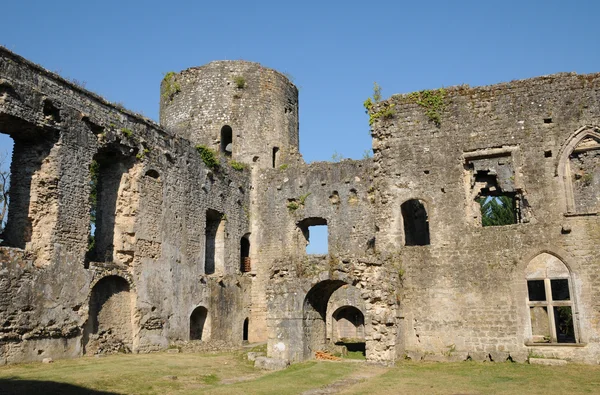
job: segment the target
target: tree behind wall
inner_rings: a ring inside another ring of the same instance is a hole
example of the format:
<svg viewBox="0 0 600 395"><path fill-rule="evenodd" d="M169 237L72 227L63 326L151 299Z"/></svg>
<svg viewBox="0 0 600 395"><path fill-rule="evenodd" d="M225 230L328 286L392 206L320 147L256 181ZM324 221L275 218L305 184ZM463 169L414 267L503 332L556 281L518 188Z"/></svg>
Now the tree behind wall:
<svg viewBox="0 0 600 395"><path fill-rule="evenodd" d="M482 222L482 226L499 226L512 224L516 224L515 206L514 199L508 196L484 196L479 199L478 202L481 206Z"/></svg>

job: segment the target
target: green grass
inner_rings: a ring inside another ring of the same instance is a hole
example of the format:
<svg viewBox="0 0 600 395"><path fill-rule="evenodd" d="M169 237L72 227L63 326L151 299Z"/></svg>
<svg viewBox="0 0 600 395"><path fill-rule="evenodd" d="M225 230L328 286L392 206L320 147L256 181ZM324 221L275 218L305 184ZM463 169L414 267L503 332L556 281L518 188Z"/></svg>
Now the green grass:
<svg viewBox="0 0 600 395"><path fill-rule="evenodd" d="M393 394L402 393L453 394L457 393L482 394L588 394L600 393L600 367L588 365L570 365L558 367L511 363L486 363L470 362L448 363L425 363L403 362L381 375L354 387L347 393L360 394L370 394L374 388L378 394Z"/></svg>
<svg viewBox="0 0 600 395"><path fill-rule="evenodd" d="M511 363L485 363L471 362L449 363L402 362L391 368L379 367L353 362L322 362L312 361L293 365L285 371L266 372L255 369L239 352L216 354L177 354L161 353L134 355L118 355L101 358L88 357L71 360L61 360L51 364L32 363L0 367L0 394L40 394L49 393L72 394L88 393L95 394L194 394L202 393L219 394L298 394L308 390L321 388L335 383L336 390L353 394L459 394L589 394L600 393L600 365L571 365L556 367Z"/></svg>

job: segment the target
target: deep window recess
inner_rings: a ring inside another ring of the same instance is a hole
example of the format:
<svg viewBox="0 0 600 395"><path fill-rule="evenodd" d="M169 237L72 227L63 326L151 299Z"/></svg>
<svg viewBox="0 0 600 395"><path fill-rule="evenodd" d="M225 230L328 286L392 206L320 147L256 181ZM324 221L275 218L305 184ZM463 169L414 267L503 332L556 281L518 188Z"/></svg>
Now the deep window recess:
<svg viewBox="0 0 600 395"><path fill-rule="evenodd" d="M246 234L241 238L240 247L240 270L242 273L251 271L250 248L250 243L249 238L250 234Z"/></svg>
<svg viewBox="0 0 600 395"><path fill-rule="evenodd" d="M232 128L228 125L224 125L221 130L220 151L228 156L232 156L233 149Z"/></svg>
<svg viewBox="0 0 600 395"><path fill-rule="evenodd" d="M225 222L223 219L223 214L215 210L209 209L206 214L205 248L205 274L212 274L216 272L222 273L224 272L225 246Z"/></svg>
<svg viewBox="0 0 600 395"><path fill-rule="evenodd" d="M427 213L424 205L421 201L414 199L404 202L401 206L401 211L403 219L405 242L405 246L428 245L430 244L429 224Z"/></svg>
<svg viewBox="0 0 600 395"><path fill-rule="evenodd" d="M328 254L328 231L327 220L322 218L316 218L307 218L298 223L298 227L301 231L306 242L306 254Z"/></svg>
<svg viewBox="0 0 600 395"><path fill-rule="evenodd" d="M208 320L208 312L206 308L202 306L198 306L192 313L190 317L190 334L189 336L190 340L209 340L210 334L210 328Z"/></svg>
<svg viewBox="0 0 600 395"><path fill-rule="evenodd" d="M115 238L116 215L119 198L119 191L123 178L133 165L135 158L125 156L119 147L110 147L98 152L91 163L89 169L90 194L89 198L90 216L90 230L88 240L88 252L86 261L105 262L113 261L115 250L114 242Z"/></svg>
<svg viewBox="0 0 600 395"><path fill-rule="evenodd" d="M574 319L574 304L570 288L570 277L569 272L565 265L557 258L549 254L545 253L535 258L529 265L527 271L528 306L529 308L533 343L577 343Z"/></svg>

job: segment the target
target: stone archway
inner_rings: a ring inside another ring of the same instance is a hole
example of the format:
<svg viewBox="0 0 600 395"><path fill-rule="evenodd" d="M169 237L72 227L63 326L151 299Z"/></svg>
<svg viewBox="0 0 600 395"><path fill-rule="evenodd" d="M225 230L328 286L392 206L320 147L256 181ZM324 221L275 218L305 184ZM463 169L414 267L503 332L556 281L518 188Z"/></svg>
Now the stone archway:
<svg viewBox="0 0 600 395"><path fill-rule="evenodd" d="M315 351L325 350L330 346L330 342L327 338L327 327L326 322L328 303L330 298L334 292L344 285L349 286L346 282L339 280L324 280L313 286L306 295L303 305L303 319L302 323L303 337L303 359L313 359Z"/></svg>
<svg viewBox="0 0 600 395"><path fill-rule="evenodd" d="M190 329L189 340L208 340L210 337L210 328L208 316L208 311L204 306L196 307L190 316Z"/></svg>
<svg viewBox="0 0 600 395"><path fill-rule="evenodd" d="M124 352L132 352L133 329L132 320L130 287L128 282L123 277L112 275L103 278L96 283L92 289L89 302L89 314L87 322L84 326L83 343L84 354L98 354Z"/></svg>

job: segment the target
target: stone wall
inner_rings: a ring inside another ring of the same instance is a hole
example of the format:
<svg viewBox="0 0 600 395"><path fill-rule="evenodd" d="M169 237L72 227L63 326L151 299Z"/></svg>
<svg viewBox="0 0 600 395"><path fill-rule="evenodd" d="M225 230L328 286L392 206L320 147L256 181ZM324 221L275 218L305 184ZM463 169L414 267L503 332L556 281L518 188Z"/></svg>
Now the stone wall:
<svg viewBox="0 0 600 395"><path fill-rule="evenodd" d="M389 363L402 358L442 360L523 360L531 353L591 363L599 363L600 281L598 155L600 144L600 75L561 74L479 88L460 87L395 96L371 107L374 159L305 165L298 153L297 90L282 74L250 62L221 62L166 75L161 87L161 126L110 103L0 47L0 130L15 140L9 215L0 254L0 364L119 351L147 352L166 348L169 343L201 338L200 350L241 346L248 318L248 341L268 341L268 356L293 361L311 359L318 350L334 350L336 311L350 311L364 319L364 326L349 313L342 318L348 334L354 318L360 328L354 341L363 344L369 361ZM508 225L488 226L481 204L502 197L514 209ZM305 253L310 226L328 225L328 253L322 256ZM197 144L214 149L215 162L201 156ZM96 206L89 197L95 185L98 193ZM97 219L92 227L93 206Z"/></svg>
<svg viewBox="0 0 600 395"><path fill-rule="evenodd" d="M598 237L600 229L597 215L567 215L565 181L559 176L563 149L574 135L596 133L600 114L600 75L560 74L480 88L457 87L446 90L439 125L427 116L427 109L417 103L415 95L395 96L374 108L373 113L393 104L393 117L379 117L373 126L375 173L377 239L379 248L397 252L403 275L398 326L405 344L398 348L399 356L405 353L416 358L434 355L441 357L450 355L480 359L505 360L509 354L515 359L524 359L529 351L539 354L573 358L597 363L598 330L593 323L598 319L596 283L600 252L593 240ZM541 345L526 347L531 338L531 327L528 309L525 267L537 255L544 252L554 255L569 267L576 312L574 318L580 344L560 347ZM496 158L500 156L515 169L509 179L521 196L521 203L526 213L524 220L513 225L481 227L481 221L473 217L472 173L467 164L473 158ZM427 203L431 245L402 247L403 229L399 207L405 200L417 197Z"/></svg>
<svg viewBox="0 0 600 395"><path fill-rule="evenodd" d="M141 352L165 348L169 341L189 339L190 315L197 306L206 306L218 339L234 345L242 343L243 322L248 315L249 280L239 272L240 240L249 230L248 218L250 175L248 170L234 170L224 159L216 169L206 167L192 143L169 132L150 121L120 108L5 50L0 48L0 130L15 139L12 197L7 228L0 271L3 299L0 311L0 359L2 363L81 355L84 330L95 314L113 327L114 343L122 343L124 349ZM218 275L206 275L204 269L206 213L210 208L224 214L223 269ZM124 309L99 306L95 297L90 298L93 286L107 276L124 277L130 284L131 314ZM88 238L90 231L90 165L94 159L100 163L95 253L88 253ZM94 347L88 347L87 352L104 352L118 347ZM132 330L119 330L128 321ZM112 332L100 329L91 335ZM100 343L110 344L112 340L103 338Z"/></svg>

